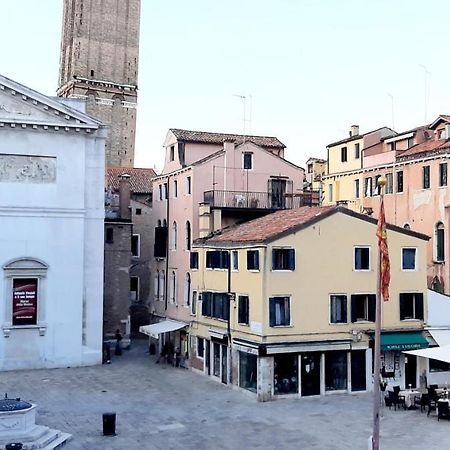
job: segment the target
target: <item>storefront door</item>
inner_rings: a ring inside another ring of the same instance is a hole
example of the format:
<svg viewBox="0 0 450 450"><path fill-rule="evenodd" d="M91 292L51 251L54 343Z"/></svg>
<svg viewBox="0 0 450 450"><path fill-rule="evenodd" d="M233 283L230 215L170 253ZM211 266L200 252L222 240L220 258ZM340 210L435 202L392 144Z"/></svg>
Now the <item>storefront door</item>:
<svg viewBox="0 0 450 450"><path fill-rule="evenodd" d="M366 390L366 367L365 350L355 350L351 352L351 391L362 391Z"/></svg>
<svg viewBox="0 0 450 450"><path fill-rule="evenodd" d="M303 396L320 395L320 353L306 353L301 355L301 395Z"/></svg>
<svg viewBox="0 0 450 450"><path fill-rule="evenodd" d="M228 377L227 368L227 347L225 346L221 345L221 350L222 350L221 354L222 362L222 370L221 379L222 383L227 384L227 375Z"/></svg>
<svg viewBox="0 0 450 450"><path fill-rule="evenodd" d="M205 367L206 373L207 375L211 375L211 374L210 365L211 367L210 356L211 352L210 351L210 345L211 345L210 341L206 340L205 341Z"/></svg>
<svg viewBox="0 0 450 450"><path fill-rule="evenodd" d="M414 355L405 355L405 388L410 388L408 387L415 388L416 386L417 361L417 357Z"/></svg>

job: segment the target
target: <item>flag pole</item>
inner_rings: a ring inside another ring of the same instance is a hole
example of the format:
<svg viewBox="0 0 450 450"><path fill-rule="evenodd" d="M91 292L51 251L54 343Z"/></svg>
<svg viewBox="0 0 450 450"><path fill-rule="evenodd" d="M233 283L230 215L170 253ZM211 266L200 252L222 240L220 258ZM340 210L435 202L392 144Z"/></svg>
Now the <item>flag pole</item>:
<svg viewBox="0 0 450 450"><path fill-rule="evenodd" d="M381 250L378 245L377 285L376 302L375 327L374 362L374 384L373 407L373 421L372 444L372 450L380 450L380 404L381 400L380 395L381 351L380 353L381 329L381 299L382 291L381 268L382 257ZM383 177L378 178L378 184L380 188L380 207L383 203L384 189L387 180Z"/></svg>

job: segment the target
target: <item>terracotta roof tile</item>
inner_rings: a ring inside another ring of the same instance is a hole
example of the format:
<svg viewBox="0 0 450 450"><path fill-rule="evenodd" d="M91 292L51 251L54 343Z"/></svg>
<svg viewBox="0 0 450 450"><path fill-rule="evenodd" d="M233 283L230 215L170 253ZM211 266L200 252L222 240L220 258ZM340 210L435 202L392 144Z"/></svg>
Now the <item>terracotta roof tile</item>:
<svg viewBox="0 0 450 450"><path fill-rule="evenodd" d="M416 145L402 152L398 157L399 159L406 158L426 153L433 153L438 152L442 150L450 148L450 140L440 139L442 140L430 140Z"/></svg>
<svg viewBox="0 0 450 450"><path fill-rule="evenodd" d="M130 179L131 191L136 194L148 194L152 192L152 183L151 179L157 175L153 169L145 168L136 168L111 166L106 168L105 179L106 189L113 191L118 191L119 187L119 176L126 174L130 175Z"/></svg>
<svg viewBox="0 0 450 450"><path fill-rule="evenodd" d="M224 140L234 140L238 145L244 142L251 142L259 146L269 148L285 148L285 145L275 137L263 136L247 136L235 134L218 133L195 131L176 129L169 129L175 136L179 140L186 142L217 144L223 144Z"/></svg>
<svg viewBox="0 0 450 450"><path fill-rule="evenodd" d="M295 209L285 210L279 211L236 226L218 235L209 238L206 242L260 242L265 241L275 236L306 223L336 208L336 206L328 206L326 207L303 207Z"/></svg>

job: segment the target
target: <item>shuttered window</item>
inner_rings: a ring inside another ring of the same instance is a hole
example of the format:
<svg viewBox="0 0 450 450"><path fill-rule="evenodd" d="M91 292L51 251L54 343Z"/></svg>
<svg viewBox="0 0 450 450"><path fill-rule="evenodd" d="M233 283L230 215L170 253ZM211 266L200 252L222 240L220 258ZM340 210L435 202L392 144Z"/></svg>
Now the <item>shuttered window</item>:
<svg viewBox="0 0 450 450"><path fill-rule="evenodd" d="M275 270L291 270L291 271L295 270L295 249L272 249L272 269Z"/></svg>
<svg viewBox="0 0 450 450"><path fill-rule="evenodd" d="M290 297L273 297L269 299L269 322L271 327L280 326L291 326L290 309Z"/></svg>
<svg viewBox="0 0 450 450"><path fill-rule="evenodd" d="M248 250L247 253L247 269L250 270L259 270L259 251L257 250Z"/></svg>
<svg viewBox="0 0 450 450"><path fill-rule="evenodd" d="M375 322L375 316L376 294L355 294L351 296L351 322L366 321Z"/></svg>

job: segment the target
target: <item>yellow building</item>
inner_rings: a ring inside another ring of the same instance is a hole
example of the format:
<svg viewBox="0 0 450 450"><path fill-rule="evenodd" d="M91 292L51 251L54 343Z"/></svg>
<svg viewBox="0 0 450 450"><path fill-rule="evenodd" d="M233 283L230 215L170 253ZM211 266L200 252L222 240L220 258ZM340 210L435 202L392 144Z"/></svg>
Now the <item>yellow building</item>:
<svg viewBox="0 0 450 450"><path fill-rule="evenodd" d="M287 395L304 396L372 390L372 334L374 330L377 255L376 220L343 207L325 207L309 207L277 212L232 228L214 236L197 240L194 245L191 260L194 296L191 330L191 360L192 368L227 384L231 383L256 394L259 401ZM408 357L407 362L400 351L426 347L427 343L422 334L426 297L426 252L427 236L397 227L388 225L388 238L391 263L391 300L383 304L382 344L383 354L383 374L396 384L419 384L419 372L415 358Z"/></svg>

